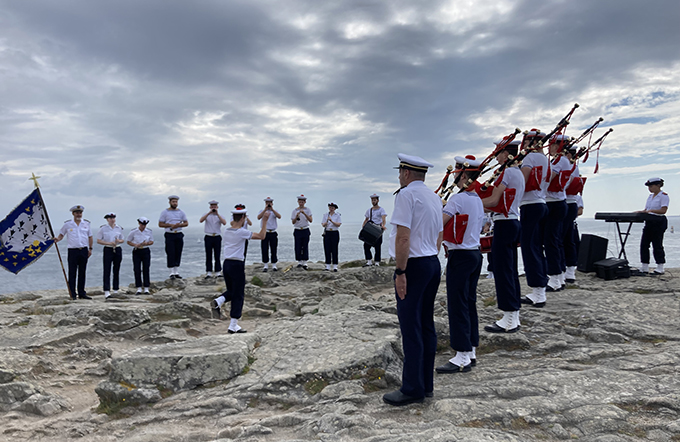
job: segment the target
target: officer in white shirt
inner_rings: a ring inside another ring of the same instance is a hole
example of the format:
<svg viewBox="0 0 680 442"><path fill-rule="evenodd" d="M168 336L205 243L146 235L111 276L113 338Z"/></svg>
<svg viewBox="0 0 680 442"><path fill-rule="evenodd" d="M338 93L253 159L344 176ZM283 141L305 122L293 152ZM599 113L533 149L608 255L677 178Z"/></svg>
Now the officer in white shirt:
<svg viewBox="0 0 680 442"><path fill-rule="evenodd" d="M137 296L142 293L142 285L144 288L144 293L148 295L150 286L150 246L154 243L152 230L146 227L150 219L141 216L138 220L138 228L132 230L127 238L127 244L133 247L132 258L133 256L133 268L135 280L136 292Z"/></svg>
<svg viewBox="0 0 680 442"><path fill-rule="evenodd" d="M61 241L65 235L67 236L68 250L68 263L69 273L68 283L71 298L75 300L76 296L81 299L93 299L85 293L86 272L87 262L92 253L93 245L93 238L89 221L82 219L84 208L82 205L77 205L70 208L74 219L66 221L60 230L60 234L54 240L57 242ZM76 276L77 278L77 293L76 290Z"/></svg>
<svg viewBox="0 0 680 442"><path fill-rule="evenodd" d="M338 206L333 202L328 203L329 212L323 215L321 224L324 228L323 241L325 256L325 271L331 271L331 263L333 264L333 272L338 272L338 250L340 237L339 232L339 228L342 223L341 213L337 212Z"/></svg>
<svg viewBox="0 0 680 442"><path fill-rule="evenodd" d="M386 224L387 212L379 204L379 194L373 194L370 196L372 207L366 211L362 227L366 225L366 223L371 222L381 227L383 231L386 230ZM379 266L381 261L381 248L383 240L381 235L378 239L375 244L371 245L366 243L363 244L366 262L365 267L373 265ZM376 252L373 257L371 250L372 246Z"/></svg>
<svg viewBox="0 0 680 442"><path fill-rule="evenodd" d="M440 199L424 182L427 169L434 166L420 157L400 154L399 179L401 188L395 196L394 211L391 221L393 227L390 237L390 254L396 260L395 286L397 309L402 337L404 357L401 389L383 395L383 401L391 405L399 406L422 401L433 394L433 381L434 363L437 341L433 318L434 302L440 281L441 267L437 257L442 237L442 204Z"/></svg>
<svg viewBox="0 0 680 442"><path fill-rule="evenodd" d="M204 241L206 256L206 279L213 277L217 277L221 271L221 257L220 259L222 241L221 232L221 226L227 223L226 219L220 215L218 208L219 202L213 200L209 202L210 210L199 219L199 223L205 223L204 230L205 234ZM214 256L214 268L215 272L213 275L213 254Z"/></svg>
<svg viewBox="0 0 680 442"><path fill-rule="evenodd" d="M116 224L116 213L110 212L103 217L107 220L107 224L100 226L97 236L97 243L104 246L103 251L103 289L106 300L111 296L111 271L113 266L113 293L118 295L119 285L119 276L122 259L122 249L119 245L124 243L123 228Z"/></svg>
<svg viewBox="0 0 680 442"><path fill-rule="evenodd" d="M167 266L170 272L170 279L182 278L179 274L179 270L184 242L183 237L182 228L188 227L188 220L185 213L180 209L178 209L178 203L179 197L171 194L168 198L170 207L161 213L158 226L165 229L165 248L167 260Z"/></svg>
<svg viewBox="0 0 680 442"><path fill-rule="evenodd" d="M255 233L243 228L246 218L247 212L245 208L232 210L233 218L229 228L225 229L223 241L224 245L223 252L224 256L223 275L226 285L226 291L211 302L213 317L217 319L221 319L221 309L225 302L231 302L230 313L231 321L228 329L228 333L245 333L246 331L238 325L238 321L241 317L244 301L244 294L246 281L245 276L245 242L251 239L260 240L266 238L266 222L270 212L265 212L260 232Z"/></svg>
<svg viewBox="0 0 680 442"><path fill-rule="evenodd" d="M484 208L480 197L474 190L474 186L467 186L464 191L458 192L449 199L443 210L444 242L447 252L446 284L447 290L447 307L448 311L451 348L456 351L456 355L444 364L436 368L437 373L454 373L469 372L476 363L475 349L479 344L478 318L476 304L476 289L482 266L482 256L480 250L480 236L484 221ZM456 165L454 173L454 182L459 189L463 189L470 179L473 183L480 174L481 162L471 158L455 157Z"/></svg>
<svg viewBox="0 0 680 442"><path fill-rule="evenodd" d="M271 252L272 271L278 271L277 266L278 259L277 254L278 242L277 223L277 219L281 219L281 214L273 208L273 200L270 196L264 199L265 204L265 208L259 211L257 218L263 225L264 221L262 219L265 212L270 212L266 222L266 228L267 232L266 236L261 242L262 261L264 265L263 272L268 272L269 252Z"/></svg>
<svg viewBox="0 0 680 442"><path fill-rule="evenodd" d="M308 247L309 245L310 234L309 225L313 220L312 212L309 208L305 206L307 198L303 195L297 196L298 207L293 210L291 216L292 223L294 227L294 240L295 260L298 261L298 268L308 269L309 251Z"/></svg>
<svg viewBox="0 0 680 442"><path fill-rule="evenodd" d="M668 225L666 215L669 204L669 195L661 191L661 188L664 184L664 180L660 178L656 177L648 179L645 184L651 194L648 198L643 213L653 214L657 219L645 221L640 244L641 272L649 272L650 255L649 251L650 243L653 248L653 254L657 267L652 274L659 275L664 274L665 254L663 246L663 237Z"/></svg>

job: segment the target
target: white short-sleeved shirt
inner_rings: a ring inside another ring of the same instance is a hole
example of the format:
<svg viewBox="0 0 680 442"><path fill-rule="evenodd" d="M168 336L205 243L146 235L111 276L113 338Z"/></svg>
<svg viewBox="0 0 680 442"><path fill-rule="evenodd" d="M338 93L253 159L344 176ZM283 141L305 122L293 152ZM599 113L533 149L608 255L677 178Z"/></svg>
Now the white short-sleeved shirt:
<svg viewBox="0 0 680 442"><path fill-rule="evenodd" d="M221 228L222 224L220 219L218 215L210 212L208 212L206 217L204 221L204 233L212 235L213 234L221 235Z"/></svg>
<svg viewBox="0 0 680 442"><path fill-rule="evenodd" d="M524 194L524 186L525 188L524 176L517 166L504 169L501 182L506 188L516 189L515 198L508 212L508 216L498 213L493 213L493 220L496 221L507 219L519 219L519 206Z"/></svg>
<svg viewBox="0 0 680 442"><path fill-rule="evenodd" d="M569 203L576 203L576 196L578 195L566 195L566 190L572 182L575 177L580 177L580 172L579 168L577 164L573 164L575 165L572 165L573 170L566 186L565 187L565 192L566 202Z"/></svg>
<svg viewBox="0 0 680 442"><path fill-rule="evenodd" d="M140 231L138 227L134 229L128 234L127 240L135 244L140 244L146 242L153 241L153 234L151 228L145 227L144 231Z"/></svg>
<svg viewBox="0 0 680 442"><path fill-rule="evenodd" d="M266 230L270 231L271 230L276 230L278 226L277 219L277 218L273 211L268 211L270 212L269 217L267 220ZM263 209L258 212L258 216L263 213L266 209ZM261 227L264 220L265 219L260 219L260 227Z"/></svg>
<svg viewBox="0 0 680 442"><path fill-rule="evenodd" d="M294 227L297 228L304 228L309 226L309 222L306 217L300 214L298 221L296 219L298 212L299 207L292 211L291 220L295 220ZM308 216L312 217L312 211L306 206L302 211L306 213Z"/></svg>
<svg viewBox="0 0 680 442"><path fill-rule="evenodd" d="M96 239L108 242L114 242L118 239L124 239L123 228L117 225L112 228L109 224L101 225L97 235Z"/></svg>
<svg viewBox="0 0 680 442"><path fill-rule="evenodd" d="M417 180L410 183L395 196L394 210L391 221L392 227L389 251L391 257L396 257L396 242L397 226L402 226L410 229L410 243L409 258L432 256L438 255L437 241L439 233L443 231L441 199L421 181Z"/></svg>
<svg viewBox="0 0 680 442"><path fill-rule="evenodd" d="M478 194L473 191L458 192L450 198L443 210L444 213L452 217L457 214L468 214L468 224L461 244L454 244L447 241L443 241L449 250L472 250L480 248L480 236L484 223L485 216L483 204Z"/></svg>
<svg viewBox="0 0 680 442"><path fill-rule="evenodd" d="M223 258L228 259L244 261L245 245L246 241L252 238L253 233L242 228L235 229L235 228L230 227L224 230L223 239Z"/></svg>
<svg viewBox="0 0 680 442"><path fill-rule="evenodd" d="M184 212L180 209L171 210L166 208L160 215L159 221L169 224L175 224L184 221L188 221L188 220ZM179 227L174 229L166 227L164 232L181 232L183 228Z"/></svg>
<svg viewBox="0 0 680 442"><path fill-rule="evenodd" d="M322 224L327 222L329 223L325 226L324 230L331 231L338 231L339 227L329 222L328 221L329 217L329 212L325 212L322 218ZM337 211L332 215L330 217L331 220L337 223L342 223L341 214Z"/></svg>
<svg viewBox="0 0 680 442"><path fill-rule="evenodd" d="M368 209L365 214L365 218L368 219L374 223L378 225L382 225L382 218L383 216L387 216L387 213L383 207L378 208L380 209Z"/></svg>
<svg viewBox="0 0 680 442"><path fill-rule="evenodd" d="M660 192L656 195L652 194L649 195L645 206L645 210L657 210L669 206L669 196L664 192ZM657 214L655 214L661 216L663 215Z"/></svg>
<svg viewBox="0 0 680 442"><path fill-rule="evenodd" d="M537 152L531 152L526 156L522 162L522 168L533 168L538 166L542 166L541 182L540 180L541 189L532 191L524 192L520 205L540 203L545 203L545 194L547 187L547 183L545 183L546 177L550 169L548 159L544 154Z"/></svg>
<svg viewBox="0 0 680 442"><path fill-rule="evenodd" d="M568 159L564 156L560 156L560 160L555 164L551 164L551 177L553 172L554 173L558 174L562 171L566 170L570 170L573 166ZM566 192L563 190L559 192L546 191L546 202L551 202L562 201L566 199Z"/></svg>
<svg viewBox="0 0 680 442"><path fill-rule="evenodd" d="M59 233L67 237L67 248L81 248L89 246L89 238L93 236L91 232L90 222L88 220L82 219L79 225L73 220L66 220Z"/></svg>

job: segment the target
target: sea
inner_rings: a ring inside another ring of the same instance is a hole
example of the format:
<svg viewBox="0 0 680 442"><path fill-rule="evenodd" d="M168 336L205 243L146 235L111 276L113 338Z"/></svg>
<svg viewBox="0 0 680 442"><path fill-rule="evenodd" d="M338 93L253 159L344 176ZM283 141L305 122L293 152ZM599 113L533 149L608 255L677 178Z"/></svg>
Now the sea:
<svg viewBox="0 0 680 442"><path fill-rule="evenodd" d="M55 246L53 246L45 255L17 275L0 270L0 294L53 289L66 289L66 284ZM205 275L205 254L203 240L203 230L201 226L184 229L184 246L180 274L185 277L193 277ZM589 218L579 218L577 221L580 234L592 234L609 239L607 257L618 257L622 246L615 224ZM343 261L364 260L363 243L358 239L361 223L346 223L340 228L339 260ZM151 281L167 280L169 274L166 265L163 234L162 229L156 228L153 233L155 242L151 248ZM669 226L664 238L664 246L666 253L666 268L680 268L680 232L674 234L675 226L680 227L680 216L668 216ZM101 289L103 268L103 246L97 245L95 240L93 255L88 261L86 286ZM279 226L279 236L278 255L280 262L294 262L293 226ZM632 267L639 266L639 245L643 224L634 222L625 245L626 255ZM324 262L322 230L320 226L316 227L312 226L309 250L311 262ZM123 244L123 261L121 267L120 278L121 288L126 287L134 282L132 263L132 248ZM246 264L261 263L260 241L251 240L248 249ZM67 272L67 258L66 241L62 241L59 249ZM383 259L388 258L388 242L386 237L382 247ZM622 223L621 228L625 234L628 224ZM520 254L519 271L523 271ZM443 263L443 251L439 256Z"/></svg>

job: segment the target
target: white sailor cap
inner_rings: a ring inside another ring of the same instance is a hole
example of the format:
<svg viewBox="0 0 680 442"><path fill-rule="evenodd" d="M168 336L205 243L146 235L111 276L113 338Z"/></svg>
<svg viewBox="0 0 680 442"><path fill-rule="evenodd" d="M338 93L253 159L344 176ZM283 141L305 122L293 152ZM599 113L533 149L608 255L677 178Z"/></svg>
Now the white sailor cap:
<svg viewBox="0 0 680 442"><path fill-rule="evenodd" d="M242 207L240 208L236 208L232 210L231 211L232 214L246 214L247 212L246 208L243 206L235 206L238 207Z"/></svg>
<svg viewBox="0 0 680 442"><path fill-rule="evenodd" d="M518 146L521 144L521 140L516 140L516 139L512 141L505 147L514 146ZM493 144L497 145L497 146L505 141L505 139L500 139L493 142L495 143Z"/></svg>
<svg viewBox="0 0 680 442"><path fill-rule="evenodd" d="M379 199L380 198L379 195L374 193L375 194L370 195L370 198L375 198Z"/></svg>
<svg viewBox="0 0 680 442"><path fill-rule="evenodd" d="M302 194L298 196L297 199L298 200L307 200L307 197L304 196L304 194Z"/></svg>
<svg viewBox="0 0 680 442"><path fill-rule="evenodd" d="M461 165L467 169L476 169L481 165L481 161L477 160L473 155L468 155L465 157L456 156L454 159L457 165Z"/></svg>
<svg viewBox="0 0 680 442"><path fill-rule="evenodd" d="M107 213L104 217L105 219L110 218L116 218L116 214L114 212L111 212Z"/></svg>
<svg viewBox="0 0 680 442"><path fill-rule="evenodd" d="M550 138L550 142L551 144L569 142L571 138L569 136L561 134L557 134Z"/></svg>
<svg viewBox="0 0 680 442"><path fill-rule="evenodd" d="M76 205L70 208L71 213L72 212L74 212L78 211L83 212L84 210L84 206L80 205Z"/></svg>
<svg viewBox="0 0 680 442"><path fill-rule="evenodd" d="M176 199L179 200L179 196L175 195L170 195L169 197L168 195L168 200Z"/></svg>
<svg viewBox="0 0 680 442"><path fill-rule="evenodd" d="M267 197L263 200L266 202L272 202L274 201L271 197Z"/></svg>
<svg viewBox="0 0 680 442"><path fill-rule="evenodd" d="M422 172L426 173L430 167L434 167L434 165L428 162L421 157L399 153L398 157L400 161L400 165L394 169L408 169Z"/></svg>
<svg viewBox="0 0 680 442"><path fill-rule="evenodd" d="M571 154L574 155L577 153L578 147L579 146L573 145L566 150Z"/></svg>
<svg viewBox="0 0 680 442"><path fill-rule="evenodd" d="M218 205L219 203L219 202L215 200L212 200L207 203L210 205Z"/></svg>
<svg viewBox="0 0 680 442"><path fill-rule="evenodd" d="M537 136L541 137L541 138L546 136L547 135L538 129L534 128L533 128L526 132L525 136L528 138L529 138Z"/></svg>
<svg viewBox="0 0 680 442"><path fill-rule="evenodd" d="M145 217L141 217L137 219L138 223L146 225L151 221L147 218Z"/></svg>
<svg viewBox="0 0 680 442"><path fill-rule="evenodd" d="M332 206L336 208L337 210L338 206L337 204L333 202L329 202L328 205L329 207Z"/></svg>
<svg viewBox="0 0 680 442"><path fill-rule="evenodd" d="M664 180L660 178L656 177L648 179L645 183L645 185L648 186L657 184L663 186L664 182Z"/></svg>

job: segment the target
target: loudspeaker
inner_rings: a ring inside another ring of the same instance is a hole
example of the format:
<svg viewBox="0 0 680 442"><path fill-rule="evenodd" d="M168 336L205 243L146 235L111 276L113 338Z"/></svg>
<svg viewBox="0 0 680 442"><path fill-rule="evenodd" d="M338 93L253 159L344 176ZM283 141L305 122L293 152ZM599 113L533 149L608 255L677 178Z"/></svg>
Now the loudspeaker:
<svg viewBox="0 0 680 442"><path fill-rule="evenodd" d="M606 258L608 243L608 239L594 235L588 234L582 234L579 249L577 270L581 272L594 272L595 270L594 263Z"/></svg>
<svg viewBox="0 0 680 442"><path fill-rule="evenodd" d="M611 280L623 278L628 278L632 275L627 260L614 258L608 258L606 259L595 262L594 265L598 277L607 280Z"/></svg>

